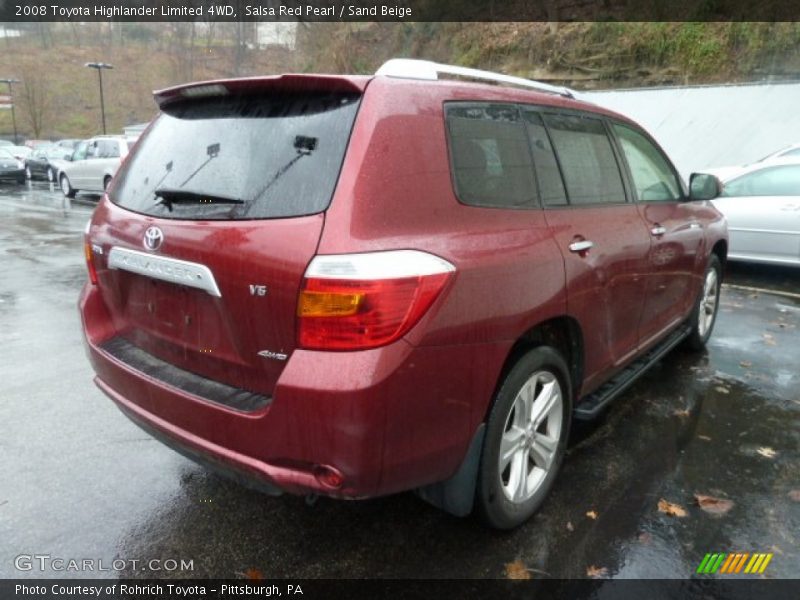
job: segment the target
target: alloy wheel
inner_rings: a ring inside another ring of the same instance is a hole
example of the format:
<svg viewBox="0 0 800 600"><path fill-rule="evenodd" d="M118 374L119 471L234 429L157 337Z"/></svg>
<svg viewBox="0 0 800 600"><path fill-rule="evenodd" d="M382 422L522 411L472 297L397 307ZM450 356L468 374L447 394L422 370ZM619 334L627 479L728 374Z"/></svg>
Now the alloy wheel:
<svg viewBox="0 0 800 600"><path fill-rule="evenodd" d="M523 503L536 493L553 465L561 436L563 407L562 391L556 376L548 371L538 371L532 375L520 389L507 416L501 440L498 467L501 487L505 496L514 503Z"/></svg>
<svg viewBox="0 0 800 600"><path fill-rule="evenodd" d="M705 336L713 322L717 308L718 300L718 280L717 271L713 268L708 271L705 279L698 318L698 332L701 337Z"/></svg>

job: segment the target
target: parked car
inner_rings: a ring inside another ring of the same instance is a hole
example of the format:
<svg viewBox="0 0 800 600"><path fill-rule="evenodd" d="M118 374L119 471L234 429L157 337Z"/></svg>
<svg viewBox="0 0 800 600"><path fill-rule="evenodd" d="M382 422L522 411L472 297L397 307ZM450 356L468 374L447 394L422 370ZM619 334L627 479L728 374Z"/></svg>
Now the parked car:
<svg viewBox="0 0 800 600"><path fill-rule="evenodd" d="M732 175L723 176L723 192L712 203L727 217L730 233L730 245L728 257L732 260L774 264L800 266L800 158L775 158L739 169Z"/></svg>
<svg viewBox="0 0 800 600"><path fill-rule="evenodd" d="M56 142L56 145L62 146L72 150L83 140L77 139L63 139Z"/></svg>
<svg viewBox="0 0 800 600"><path fill-rule="evenodd" d="M24 164L9 151L7 146L0 146L0 181L13 181L20 184L25 184L25 173Z"/></svg>
<svg viewBox="0 0 800 600"><path fill-rule="evenodd" d="M366 498L414 489L426 500L458 516L477 511L492 527L511 528L525 521L544 502L564 458L572 417L593 418L637 377L679 343L702 349L714 326L727 247L726 221L710 202L720 185L714 176L693 174L689 191L658 144L629 118L572 98L570 90L501 75L422 61L392 60L372 76L291 75L188 84L155 93L162 113L139 141L94 212L84 234L89 279L79 298L85 337L97 384L137 425L199 462L243 477L269 493L321 494L339 498ZM451 74L500 85L446 80Z"/></svg>
<svg viewBox="0 0 800 600"><path fill-rule="evenodd" d="M104 192L117 170L122 160L129 152L128 142L124 136L99 136L76 145L69 163L62 166L60 174L58 175L61 188L65 196L74 197L78 191L97 192Z"/></svg>
<svg viewBox="0 0 800 600"><path fill-rule="evenodd" d="M2 146L7 150L16 158L24 162L31 154L32 152L31 148L24 146L17 146L14 145L10 146Z"/></svg>
<svg viewBox="0 0 800 600"><path fill-rule="evenodd" d="M30 139L25 141L23 145L31 150L35 150L37 147L51 145L52 141L47 140Z"/></svg>
<svg viewBox="0 0 800 600"><path fill-rule="evenodd" d="M767 162L778 159L791 158L795 158L800 159L800 143L796 143L783 148L761 159L756 162Z"/></svg>
<svg viewBox="0 0 800 600"><path fill-rule="evenodd" d="M25 160L26 176L30 179L44 179L50 182L56 182L58 174L60 169L71 156L72 152L68 149L57 145L52 144L48 146L38 147L34 150L29 158Z"/></svg>

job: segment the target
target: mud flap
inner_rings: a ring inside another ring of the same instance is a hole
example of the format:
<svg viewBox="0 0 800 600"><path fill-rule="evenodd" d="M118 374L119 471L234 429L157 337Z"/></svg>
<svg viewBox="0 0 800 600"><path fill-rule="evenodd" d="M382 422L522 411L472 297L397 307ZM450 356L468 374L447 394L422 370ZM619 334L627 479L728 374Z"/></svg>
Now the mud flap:
<svg viewBox="0 0 800 600"><path fill-rule="evenodd" d="M465 457L456 473L449 479L417 489L415 493L425 501L448 513L458 517L468 516L472 511L474 503L478 471L485 432L485 423L481 423L473 436Z"/></svg>

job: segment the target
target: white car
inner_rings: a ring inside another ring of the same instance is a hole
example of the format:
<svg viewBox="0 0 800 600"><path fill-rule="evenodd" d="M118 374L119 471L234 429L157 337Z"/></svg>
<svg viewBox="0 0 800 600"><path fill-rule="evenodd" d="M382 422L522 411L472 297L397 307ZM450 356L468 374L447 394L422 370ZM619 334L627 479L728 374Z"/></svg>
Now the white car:
<svg viewBox="0 0 800 600"><path fill-rule="evenodd" d="M78 191L95 192L104 192L117 170L122 160L129 153L129 144L124 136L99 136L78 144L75 148L69 162L61 166L59 174L59 183L65 196L73 198Z"/></svg>
<svg viewBox="0 0 800 600"><path fill-rule="evenodd" d="M787 158L800 158L800 143L795 144L783 148L757 161L757 163L770 162L780 159Z"/></svg>
<svg viewBox="0 0 800 600"><path fill-rule="evenodd" d="M733 174L711 171L722 180L723 188L722 194L711 202L727 217L730 237L728 259L741 261L800 266L800 158L775 158L747 166Z"/></svg>

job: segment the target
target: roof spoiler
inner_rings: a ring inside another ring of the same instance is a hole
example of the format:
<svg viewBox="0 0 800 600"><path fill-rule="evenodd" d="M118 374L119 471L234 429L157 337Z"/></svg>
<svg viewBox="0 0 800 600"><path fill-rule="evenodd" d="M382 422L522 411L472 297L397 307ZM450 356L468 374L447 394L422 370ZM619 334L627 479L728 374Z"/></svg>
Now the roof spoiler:
<svg viewBox="0 0 800 600"><path fill-rule="evenodd" d="M181 85L152 92L160 108L174 101L196 98L218 97L233 94L245 94L263 91L278 92L321 92L362 93L371 77L353 77L326 75L284 74L285 75L204 81Z"/></svg>

